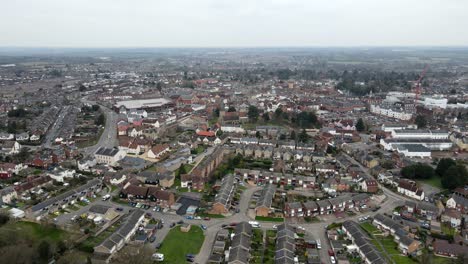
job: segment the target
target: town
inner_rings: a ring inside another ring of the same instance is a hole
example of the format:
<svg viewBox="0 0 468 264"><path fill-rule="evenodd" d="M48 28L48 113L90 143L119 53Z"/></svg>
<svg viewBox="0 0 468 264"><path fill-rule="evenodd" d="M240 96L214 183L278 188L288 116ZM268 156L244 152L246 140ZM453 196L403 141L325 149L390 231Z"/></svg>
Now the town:
<svg viewBox="0 0 468 264"><path fill-rule="evenodd" d="M441 49L437 50L414 50L410 61L408 52L357 49L349 50L292 49L288 50L185 49L170 51L142 51L145 55L110 51L105 53L78 51L52 57L14 55L0 56L0 113L3 121L0 127L0 252L5 263L72 263L208 263L212 264L283 263L441 263L468 263L468 76L466 50Z"/></svg>

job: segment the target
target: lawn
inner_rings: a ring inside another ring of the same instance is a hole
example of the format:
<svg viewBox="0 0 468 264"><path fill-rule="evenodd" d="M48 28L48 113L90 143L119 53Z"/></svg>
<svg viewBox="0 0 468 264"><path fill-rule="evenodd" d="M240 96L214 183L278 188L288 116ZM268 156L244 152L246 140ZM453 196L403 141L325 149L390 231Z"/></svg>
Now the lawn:
<svg viewBox="0 0 468 264"><path fill-rule="evenodd" d="M206 148L202 145L198 145L200 146L196 146L198 147L196 148L192 150L191 149L191 154L196 155L200 154L204 152Z"/></svg>
<svg viewBox="0 0 468 264"><path fill-rule="evenodd" d="M360 224L361 228L362 228L367 232L372 235L377 233L381 233L375 226L368 222L365 222Z"/></svg>
<svg viewBox="0 0 468 264"><path fill-rule="evenodd" d="M33 238L38 239L49 239L55 242L59 241L64 239L66 235L65 231L58 229L52 226L41 225L36 223L30 222L25 222L21 221L13 224L5 226L1 228L11 228L26 234L30 234Z"/></svg>
<svg viewBox="0 0 468 264"><path fill-rule="evenodd" d="M418 182L427 184L434 187L439 188L441 190L445 189L442 186L441 182L441 178L437 176L435 176L433 177L428 179L424 179L418 180Z"/></svg>
<svg viewBox="0 0 468 264"><path fill-rule="evenodd" d="M279 218L269 217L257 216L256 215L255 220L260 221L279 222L284 222L284 218Z"/></svg>
<svg viewBox="0 0 468 264"><path fill-rule="evenodd" d="M225 216L220 214L216 214L202 213L198 213L197 216L203 217L218 218L225 218Z"/></svg>
<svg viewBox="0 0 468 264"><path fill-rule="evenodd" d="M186 263L186 254L198 254L203 243L204 239L204 235L202 229L198 226L192 225L190 231L186 233L181 231L179 226L170 230L163 242L159 252L164 254L164 263Z"/></svg>

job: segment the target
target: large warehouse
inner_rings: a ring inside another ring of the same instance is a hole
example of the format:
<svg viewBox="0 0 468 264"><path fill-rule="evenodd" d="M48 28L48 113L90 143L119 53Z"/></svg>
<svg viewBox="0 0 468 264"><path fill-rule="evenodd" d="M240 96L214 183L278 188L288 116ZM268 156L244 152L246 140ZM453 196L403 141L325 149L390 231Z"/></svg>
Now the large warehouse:
<svg viewBox="0 0 468 264"><path fill-rule="evenodd" d="M155 109L159 109L164 108L173 103L169 100L164 98L153 98L151 99L144 99L130 100L120 101L115 104L115 107L118 109L123 106L127 109L144 109L148 110Z"/></svg>

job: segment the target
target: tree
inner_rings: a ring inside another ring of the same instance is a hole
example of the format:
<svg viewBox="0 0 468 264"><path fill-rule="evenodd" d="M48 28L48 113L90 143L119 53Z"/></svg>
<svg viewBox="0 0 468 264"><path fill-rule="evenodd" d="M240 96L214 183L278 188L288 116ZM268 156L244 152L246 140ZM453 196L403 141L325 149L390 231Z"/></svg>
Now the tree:
<svg viewBox="0 0 468 264"><path fill-rule="evenodd" d="M359 118L356 124L356 130L360 132L361 132L365 131L366 127L362 118Z"/></svg>
<svg viewBox="0 0 468 264"><path fill-rule="evenodd" d="M304 128L301 132L300 134L299 132L298 141L300 142L304 142L304 143L308 141L309 140L309 136Z"/></svg>
<svg viewBox="0 0 468 264"><path fill-rule="evenodd" d="M0 226L1 226L7 223L10 219L10 217L8 213L2 212L0 214Z"/></svg>
<svg viewBox="0 0 468 264"><path fill-rule="evenodd" d="M38 246L38 253L40 258L44 260L48 260L50 256L50 243L44 240L42 240L40 244Z"/></svg>
<svg viewBox="0 0 468 264"><path fill-rule="evenodd" d="M285 134L281 134L279 137L280 140L285 140L287 138Z"/></svg>
<svg viewBox="0 0 468 264"><path fill-rule="evenodd" d="M261 138L261 135L259 131L256 132L256 137L259 138Z"/></svg>
<svg viewBox="0 0 468 264"><path fill-rule="evenodd" d="M453 165L447 169L441 180L442 186L447 189L452 190L458 187L464 186L464 185L468 184L468 172L466 168L463 164L456 164L458 165Z"/></svg>
<svg viewBox="0 0 468 264"><path fill-rule="evenodd" d="M237 111L235 107L234 106L230 106L228 109L228 112L236 112Z"/></svg>
<svg viewBox="0 0 468 264"><path fill-rule="evenodd" d="M15 121L11 121L13 122L9 122L7 128L7 132L13 134L15 134L17 131L17 125Z"/></svg>
<svg viewBox="0 0 468 264"><path fill-rule="evenodd" d="M442 158L438 163L435 171L438 175L442 177L451 166L456 165L456 163L453 159L449 158Z"/></svg>
<svg viewBox="0 0 468 264"><path fill-rule="evenodd" d="M267 122L270 120L269 114L270 113L266 112L262 115L262 117L266 123Z"/></svg>
<svg viewBox="0 0 468 264"><path fill-rule="evenodd" d="M430 166L425 164L419 163L404 167L401 171L401 175L406 178L411 179L429 179L435 176L435 172L433 168Z"/></svg>
<svg viewBox="0 0 468 264"><path fill-rule="evenodd" d="M179 177L183 174L186 174L187 172L185 167L184 164L181 164L177 172L177 175L175 176Z"/></svg>
<svg viewBox="0 0 468 264"><path fill-rule="evenodd" d="M254 123L258 120L259 112L258 108L256 106L250 105L248 109L248 113L247 114L250 121L250 122Z"/></svg>
<svg viewBox="0 0 468 264"><path fill-rule="evenodd" d="M91 110L95 112L98 111L100 108L100 106L95 104L96 105L92 105L91 109L93 109Z"/></svg>
<svg viewBox="0 0 468 264"><path fill-rule="evenodd" d="M85 86L82 84L80 84L79 87L79 91L82 92L86 91L86 86Z"/></svg>
<svg viewBox="0 0 468 264"><path fill-rule="evenodd" d="M95 122L95 124L99 126L104 125L105 125L105 116L102 112L98 117Z"/></svg>
<svg viewBox="0 0 468 264"><path fill-rule="evenodd" d="M157 90L160 92L161 92L163 86L161 82L158 82L156 85Z"/></svg>
<svg viewBox="0 0 468 264"><path fill-rule="evenodd" d="M220 116L220 110L221 109L217 108L213 111L213 116L217 118Z"/></svg>
<svg viewBox="0 0 468 264"><path fill-rule="evenodd" d="M425 128L427 125L427 121L425 117L426 116L420 115L418 115L415 119L415 123L418 127L419 128Z"/></svg>
<svg viewBox="0 0 468 264"><path fill-rule="evenodd" d="M282 118L283 112L281 107L278 107L275 111L275 115L274 113L275 119L276 119L278 120Z"/></svg>
<svg viewBox="0 0 468 264"><path fill-rule="evenodd" d="M67 245L66 247L65 241L64 243L63 240L59 240L57 243L57 252L61 255L63 255L67 249Z"/></svg>
<svg viewBox="0 0 468 264"><path fill-rule="evenodd" d="M296 140L296 133L293 129L290 134L290 139L292 140Z"/></svg>

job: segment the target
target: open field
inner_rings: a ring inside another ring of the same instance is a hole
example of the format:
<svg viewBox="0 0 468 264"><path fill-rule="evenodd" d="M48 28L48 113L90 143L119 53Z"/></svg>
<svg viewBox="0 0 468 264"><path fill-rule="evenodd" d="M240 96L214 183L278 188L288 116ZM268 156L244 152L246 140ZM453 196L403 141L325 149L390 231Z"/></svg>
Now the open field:
<svg viewBox="0 0 468 264"><path fill-rule="evenodd" d="M186 263L186 254L198 254L203 243L204 239L204 235L202 229L198 226L192 225L190 231L186 233L181 231L179 226L175 227L169 231L168 235L165 238L159 251L160 253L164 254L164 263Z"/></svg>

